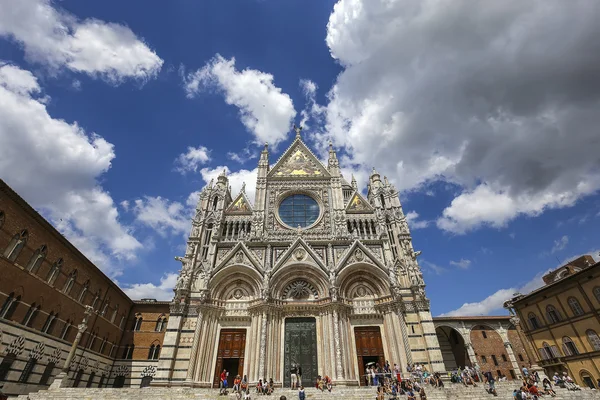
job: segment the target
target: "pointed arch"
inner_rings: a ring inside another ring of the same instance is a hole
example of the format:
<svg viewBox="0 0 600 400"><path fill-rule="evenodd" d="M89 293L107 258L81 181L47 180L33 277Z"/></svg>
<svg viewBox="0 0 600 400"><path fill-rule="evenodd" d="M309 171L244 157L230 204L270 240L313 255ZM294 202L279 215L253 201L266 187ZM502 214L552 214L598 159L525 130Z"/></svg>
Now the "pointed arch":
<svg viewBox="0 0 600 400"><path fill-rule="evenodd" d="M5 250L3 254L7 259L13 262L15 261L25 246L27 242L28 238L28 232L26 228L20 232L14 235Z"/></svg>
<svg viewBox="0 0 600 400"><path fill-rule="evenodd" d="M70 295L72 289L75 283L78 273L77 269L74 269L69 275L69 276L63 288L63 293L67 294L65 295Z"/></svg>
<svg viewBox="0 0 600 400"><path fill-rule="evenodd" d="M83 304L85 299L85 295L87 294L89 288L90 282L88 278L84 284L82 288L78 297L78 302L81 304Z"/></svg>
<svg viewBox="0 0 600 400"><path fill-rule="evenodd" d="M26 269L33 274L37 273L39 269L47 254L47 246L43 245L34 252L27 265Z"/></svg>
<svg viewBox="0 0 600 400"><path fill-rule="evenodd" d="M60 258L53 263L52 267L47 276L46 280L48 284L53 285L58 277L61 271L63 264L63 260L64 259Z"/></svg>

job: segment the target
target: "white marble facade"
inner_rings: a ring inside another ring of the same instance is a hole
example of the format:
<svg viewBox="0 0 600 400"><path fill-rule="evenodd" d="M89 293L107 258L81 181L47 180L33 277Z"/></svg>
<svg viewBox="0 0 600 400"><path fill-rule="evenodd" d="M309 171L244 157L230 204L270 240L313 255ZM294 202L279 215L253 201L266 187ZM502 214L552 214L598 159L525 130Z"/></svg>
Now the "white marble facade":
<svg viewBox="0 0 600 400"><path fill-rule="evenodd" d="M233 198L225 172L201 191L185 255L178 258L182 265L161 354L153 385L208 387L213 385L218 361L221 332L236 330L244 333L245 345L238 356L239 368L253 383L264 377L271 378L278 384L285 384L286 353L295 351L288 341L295 336L285 330L305 320L316 335L304 337L313 352L311 365L303 365L322 375L330 375L338 385L358 385L363 367L359 365L355 335L358 329L379 328L384 358L405 368L407 363L423 363L432 371L441 371L444 367L417 257L396 189L373 169L365 197L353 177L350 184L342 177L335 150L330 146L328 164L324 166L303 142L298 131L295 140L278 161L271 167L267 145L262 152L258 166L256 194L253 204L247 197L244 188Z"/></svg>

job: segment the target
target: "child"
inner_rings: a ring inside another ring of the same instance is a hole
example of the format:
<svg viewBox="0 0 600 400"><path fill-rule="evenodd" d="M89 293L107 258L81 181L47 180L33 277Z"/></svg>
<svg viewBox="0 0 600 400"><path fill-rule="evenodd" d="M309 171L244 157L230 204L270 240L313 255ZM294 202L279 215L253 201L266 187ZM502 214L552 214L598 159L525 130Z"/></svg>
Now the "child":
<svg viewBox="0 0 600 400"><path fill-rule="evenodd" d="M299 400L305 400L306 398L306 397L303 385L302 387L301 385L300 388L298 392Z"/></svg>

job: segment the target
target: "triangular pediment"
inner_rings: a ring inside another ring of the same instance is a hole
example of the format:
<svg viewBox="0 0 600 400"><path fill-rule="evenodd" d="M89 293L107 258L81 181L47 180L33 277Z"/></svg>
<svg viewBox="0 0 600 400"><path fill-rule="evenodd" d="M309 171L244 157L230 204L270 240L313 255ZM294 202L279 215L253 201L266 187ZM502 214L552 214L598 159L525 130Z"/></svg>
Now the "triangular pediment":
<svg viewBox="0 0 600 400"><path fill-rule="evenodd" d="M282 178L330 178L331 176L327 170L323 165L300 139L296 139L274 166L268 174L269 177Z"/></svg>
<svg viewBox="0 0 600 400"><path fill-rule="evenodd" d="M336 272L338 272L348 265L358 263L364 263L371 264L379 268L385 272L386 268L380 260L364 245L360 241L356 240L338 261L336 268Z"/></svg>
<svg viewBox="0 0 600 400"><path fill-rule="evenodd" d="M224 249L219 249L217 260L217 266L213 271L213 275L226 266L235 264L244 265L255 268L262 276L264 273L260 263L255 254L248 249L242 242L238 242L231 250L227 251Z"/></svg>
<svg viewBox="0 0 600 400"><path fill-rule="evenodd" d="M355 191L350 199L346 208L346 213L370 213L375 212L373 208L362 196L358 191Z"/></svg>
<svg viewBox="0 0 600 400"><path fill-rule="evenodd" d="M248 215L252 214L253 209L251 204L245 193L245 191L241 191L235 199L229 206L226 210L226 214L248 214Z"/></svg>
<svg viewBox="0 0 600 400"><path fill-rule="evenodd" d="M324 261L302 238L297 238L290 246L280 257L274 266L273 271L279 270L287 265L291 264L304 263L313 265L321 269L326 273L329 273Z"/></svg>

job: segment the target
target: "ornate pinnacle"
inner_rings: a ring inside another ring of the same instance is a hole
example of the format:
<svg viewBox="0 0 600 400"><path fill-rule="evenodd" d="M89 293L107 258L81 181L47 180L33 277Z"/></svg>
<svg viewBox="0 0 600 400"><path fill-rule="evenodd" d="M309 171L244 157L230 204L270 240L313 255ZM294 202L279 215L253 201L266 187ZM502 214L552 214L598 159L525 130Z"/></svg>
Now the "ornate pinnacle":
<svg viewBox="0 0 600 400"><path fill-rule="evenodd" d="M296 138L299 139L300 139L300 134L303 128L302 126L299 127L294 124L293 128L296 133Z"/></svg>

